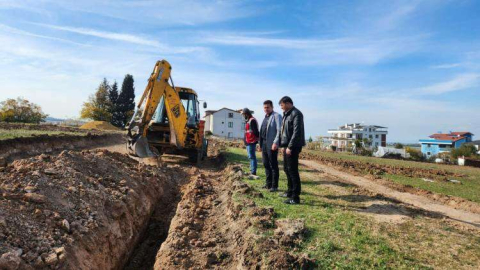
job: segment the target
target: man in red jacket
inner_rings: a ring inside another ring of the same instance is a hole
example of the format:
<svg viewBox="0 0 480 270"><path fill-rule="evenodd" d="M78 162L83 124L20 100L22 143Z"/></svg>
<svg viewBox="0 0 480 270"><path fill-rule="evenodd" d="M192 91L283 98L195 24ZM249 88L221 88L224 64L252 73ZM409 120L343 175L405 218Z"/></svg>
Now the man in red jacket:
<svg viewBox="0 0 480 270"><path fill-rule="evenodd" d="M244 141L247 149L248 157L250 160L250 171L252 175L256 175L257 167L256 150L256 146L258 142L259 136L259 132L257 120L253 117L252 112L247 108L242 109L242 114L246 120L245 129L245 134Z"/></svg>

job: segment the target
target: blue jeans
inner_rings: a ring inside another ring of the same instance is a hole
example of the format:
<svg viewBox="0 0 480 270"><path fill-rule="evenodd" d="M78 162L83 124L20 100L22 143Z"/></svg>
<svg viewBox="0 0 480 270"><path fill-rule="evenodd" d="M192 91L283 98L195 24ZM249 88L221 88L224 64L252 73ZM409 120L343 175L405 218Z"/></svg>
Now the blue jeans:
<svg viewBox="0 0 480 270"><path fill-rule="evenodd" d="M250 160L250 172L255 175L256 175L257 168L256 149L256 144L258 143L250 143L246 145L246 147L247 151L249 160Z"/></svg>

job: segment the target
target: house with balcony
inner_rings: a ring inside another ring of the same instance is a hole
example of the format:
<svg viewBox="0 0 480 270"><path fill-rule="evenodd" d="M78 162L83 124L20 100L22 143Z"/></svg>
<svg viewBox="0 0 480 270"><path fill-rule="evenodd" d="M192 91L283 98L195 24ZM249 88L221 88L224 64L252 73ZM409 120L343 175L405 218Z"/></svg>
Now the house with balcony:
<svg viewBox="0 0 480 270"><path fill-rule="evenodd" d="M353 147L354 143L357 139L366 142L365 147L370 148L376 148L380 146L386 146L386 137L388 133L387 128L382 126L374 125L368 125L357 123L347 124L338 127L335 129L329 129L327 133L331 134L330 141L331 139L331 145L336 147L337 149L344 150L348 148Z"/></svg>
<svg viewBox="0 0 480 270"><path fill-rule="evenodd" d="M228 139L243 139L244 136L245 122L244 118L241 114L241 110L234 110L227 108L223 108L218 110L209 110L205 111L205 132L211 132L214 136L222 137Z"/></svg>
<svg viewBox="0 0 480 270"><path fill-rule="evenodd" d="M453 149L458 148L463 144L472 142L473 134L469 132L458 132L442 133L438 132L429 136L429 139L422 139L418 141L421 145L421 151L426 158L429 158L445 152L449 152Z"/></svg>

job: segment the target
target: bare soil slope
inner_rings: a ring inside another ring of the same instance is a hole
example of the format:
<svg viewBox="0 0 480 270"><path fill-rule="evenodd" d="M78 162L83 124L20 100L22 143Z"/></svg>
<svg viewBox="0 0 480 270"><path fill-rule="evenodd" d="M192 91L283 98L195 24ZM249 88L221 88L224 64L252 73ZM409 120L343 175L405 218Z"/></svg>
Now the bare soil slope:
<svg viewBox="0 0 480 270"><path fill-rule="evenodd" d="M65 151L56 156L44 155L33 158L15 161L0 173L0 246L0 269L41 269L45 268L66 269L117 269L123 266L141 235L154 208L163 202L167 205L172 201L173 190L178 186L175 176L183 175L179 168L157 168L141 164L124 155L103 151L85 151L81 152Z"/></svg>

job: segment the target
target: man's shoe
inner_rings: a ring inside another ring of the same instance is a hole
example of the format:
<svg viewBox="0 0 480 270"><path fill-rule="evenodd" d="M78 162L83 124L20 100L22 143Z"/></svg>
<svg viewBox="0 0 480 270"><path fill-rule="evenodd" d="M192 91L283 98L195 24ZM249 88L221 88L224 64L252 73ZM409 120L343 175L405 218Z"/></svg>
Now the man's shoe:
<svg viewBox="0 0 480 270"><path fill-rule="evenodd" d="M271 188L270 187L269 192L276 192L279 190L276 188Z"/></svg>
<svg viewBox="0 0 480 270"><path fill-rule="evenodd" d="M270 189L270 187L266 185L265 185L261 188L266 189Z"/></svg>
<svg viewBox="0 0 480 270"><path fill-rule="evenodd" d="M289 199L283 202L286 204L295 205L295 204L299 204L300 202L293 199Z"/></svg>
<svg viewBox="0 0 480 270"><path fill-rule="evenodd" d="M278 196L280 196L281 197L288 198L291 197L287 194L289 193L284 193Z"/></svg>

